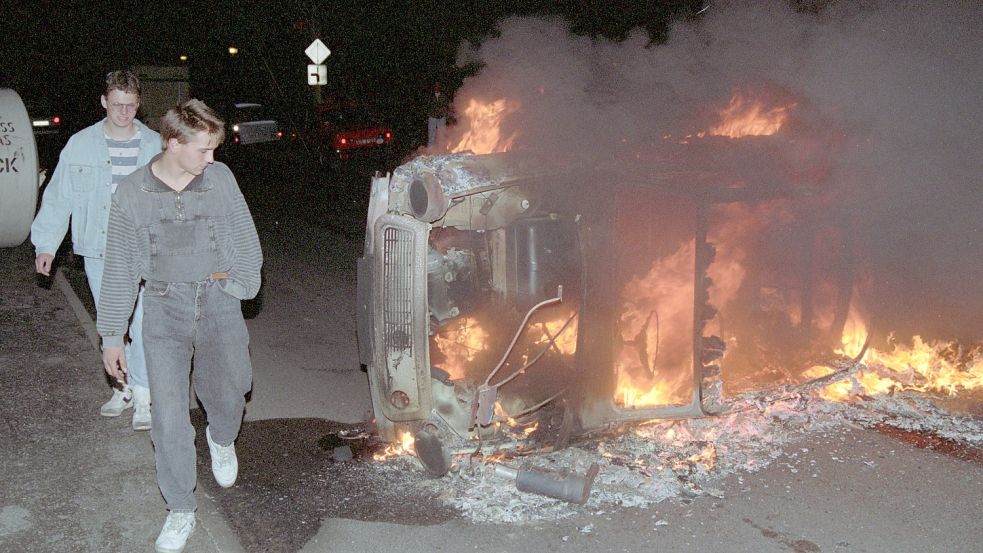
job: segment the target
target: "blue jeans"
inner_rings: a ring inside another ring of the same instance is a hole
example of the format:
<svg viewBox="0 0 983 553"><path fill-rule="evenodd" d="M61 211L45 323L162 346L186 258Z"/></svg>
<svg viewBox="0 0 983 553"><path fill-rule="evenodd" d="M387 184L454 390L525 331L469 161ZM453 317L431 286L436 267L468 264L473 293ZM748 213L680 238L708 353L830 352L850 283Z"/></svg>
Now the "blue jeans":
<svg viewBox="0 0 983 553"><path fill-rule="evenodd" d="M204 407L213 440L220 445L228 445L234 442L240 430L245 403L245 395L251 387L252 369L248 349L248 332L241 312L240 301L222 290L216 281L209 280L200 282L174 283L147 281L144 287L144 320L143 333L154 413L151 437L154 444L158 484L170 512L193 512L197 507L193 492L197 481L196 468L195 431L190 419L189 385L192 378L197 396Z"/></svg>
<svg viewBox="0 0 983 553"><path fill-rule="evenodd" d="M129 385L149 387L146 361L142 337L143 309L142 301L143 293L141 289L135 306L128 332L130 341L124 348L128 371L127 380ZM96 306L98 306L100 294L100 286L103 276L105 263L103 258L84 257L84 266L89 286Z"/></svg>

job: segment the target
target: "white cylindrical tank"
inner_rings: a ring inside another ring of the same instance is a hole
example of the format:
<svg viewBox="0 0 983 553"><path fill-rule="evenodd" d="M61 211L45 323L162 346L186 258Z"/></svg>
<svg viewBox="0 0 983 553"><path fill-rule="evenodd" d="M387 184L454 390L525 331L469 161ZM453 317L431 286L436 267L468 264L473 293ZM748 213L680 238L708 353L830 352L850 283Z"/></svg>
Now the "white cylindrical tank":
<svg viewBox="0 0 983 553"><path fill-rule="evenodd" d="M27 238L36 209L39 183L37 150L31 122L20 96L12 89L0 88L0 247L8 247L20 245Z"/></svg>

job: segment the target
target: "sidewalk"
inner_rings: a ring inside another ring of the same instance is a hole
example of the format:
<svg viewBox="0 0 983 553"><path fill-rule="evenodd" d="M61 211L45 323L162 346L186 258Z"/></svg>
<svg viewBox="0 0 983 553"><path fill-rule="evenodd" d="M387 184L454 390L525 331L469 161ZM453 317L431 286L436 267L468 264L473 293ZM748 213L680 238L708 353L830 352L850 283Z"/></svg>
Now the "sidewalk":
<svg viewBox="0 0 983 553"><path fill-rule="evenodd" d="M151 551L167 511L156 484L153 451L149 433L131 431L129 410L118 418L99 417L98 408L109 396L98 350L92 346L93 323L82 308L80 315L71 305L81 305L77 298L67 297L59 283L33 275L33 249L28 245L0 250L0 420L0 468L0 550L24 552L116 552ZM199 489L199 525L189 541L188 551L229 553L241 550L223 518L216 513L209 498Z"/></svg>

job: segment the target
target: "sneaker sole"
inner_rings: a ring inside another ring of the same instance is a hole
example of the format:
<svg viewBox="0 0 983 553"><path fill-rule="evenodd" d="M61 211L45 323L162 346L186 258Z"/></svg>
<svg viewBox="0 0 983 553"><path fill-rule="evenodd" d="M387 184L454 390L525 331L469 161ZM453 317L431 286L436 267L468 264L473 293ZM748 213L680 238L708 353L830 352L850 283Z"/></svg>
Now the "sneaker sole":
<svg viewBox="0 0 983 553"><path fill-rule="evenodd" d="M171 548L156 546L155 544L155 551L158 553L181 553L185 550L185 546L178 548ZM190 534L189 537L190 540Z"/></svg>
<svg viewBox="0 0 983 553"><path fill-rule="evenodd" d="M100 410L100 415L106 417L117 417L121 415L124 411L133 407L132 402L119 410L118 411L114 410Z"/></svg>

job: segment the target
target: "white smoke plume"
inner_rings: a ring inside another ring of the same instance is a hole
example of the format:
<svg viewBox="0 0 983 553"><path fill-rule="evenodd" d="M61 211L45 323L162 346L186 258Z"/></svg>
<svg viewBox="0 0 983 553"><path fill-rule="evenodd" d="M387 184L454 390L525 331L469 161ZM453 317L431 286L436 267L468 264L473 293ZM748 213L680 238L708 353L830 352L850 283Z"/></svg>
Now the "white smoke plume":
<svg viewBox="0 0 983 553"><path fill-rule="evenodd" d="M971 340L983 337L983 54L983 8L977 1L829 2L817 11L797 11L785 2L716 2L695 21L676 23L665 44L653 45L641 30L619 43L573 35L562 20L515 18L501 22L499 35L474 48L462 48L460 58L480 61L482 69L456 92L455 109L460 116L470 99L518 101L520 108L504 120L502 136L517 134L513 149L533 149L588 161L608 159L622 151L705 129L712 109L725 105L735 90L747 89L794 96L804 128L820 137L812 146L829 150L825 185L838 191L831 209L850 222L844 229L855 237L858 257L872 273L870 314L877 329ZM465 129L450 129L448 141L453 144Z"/></svg>

